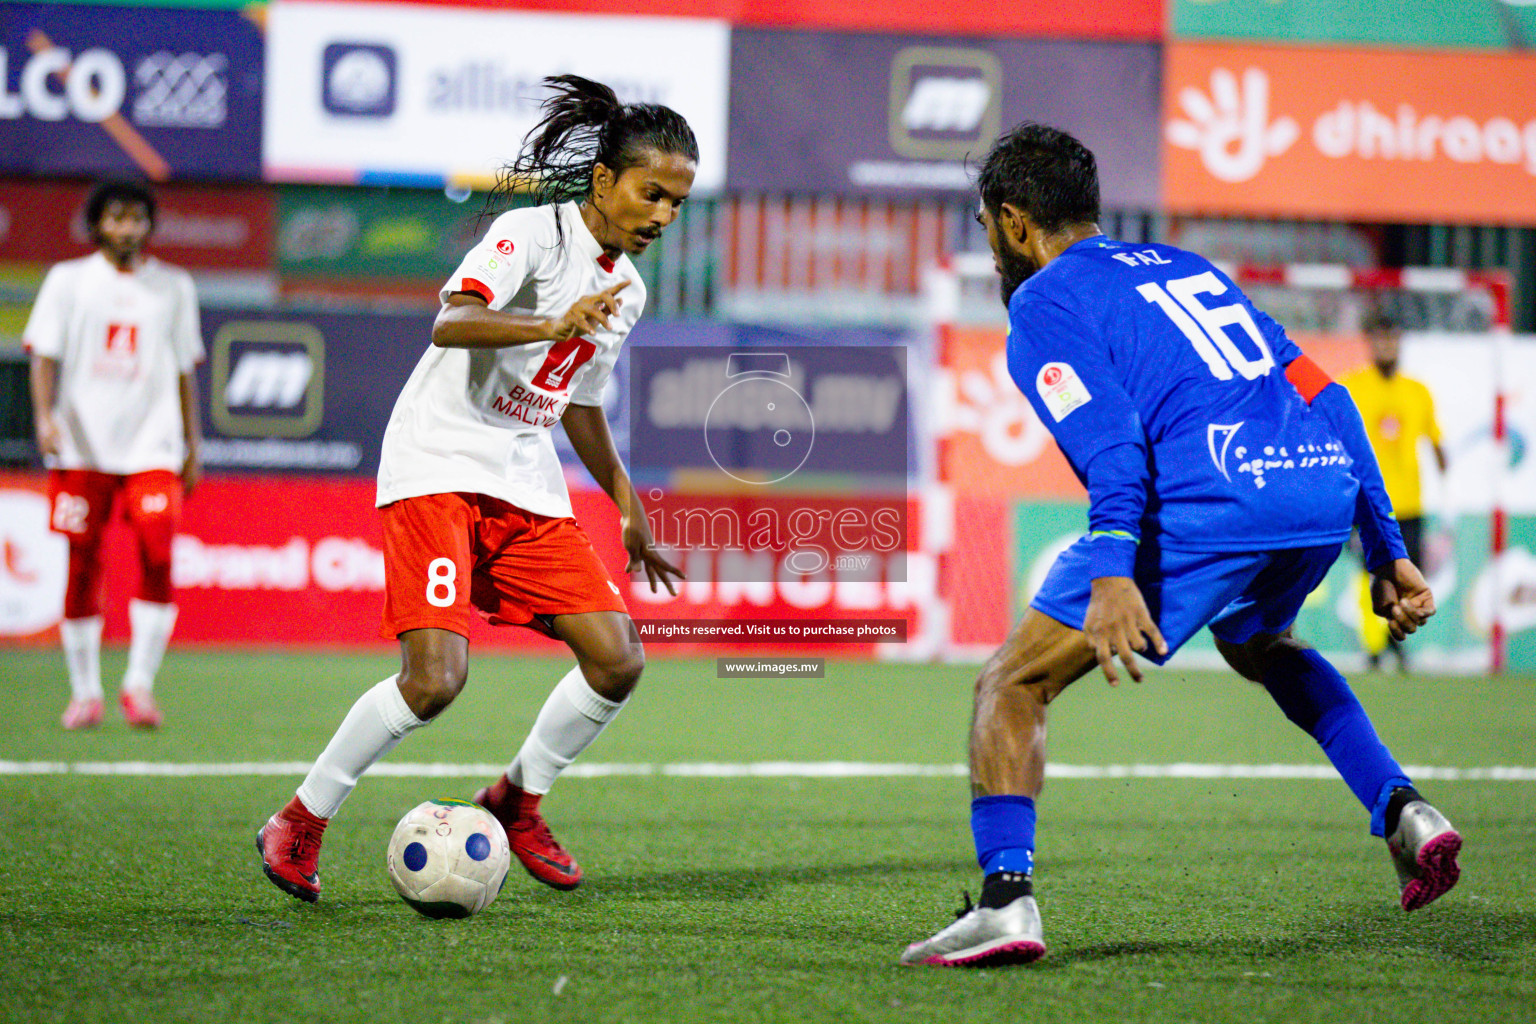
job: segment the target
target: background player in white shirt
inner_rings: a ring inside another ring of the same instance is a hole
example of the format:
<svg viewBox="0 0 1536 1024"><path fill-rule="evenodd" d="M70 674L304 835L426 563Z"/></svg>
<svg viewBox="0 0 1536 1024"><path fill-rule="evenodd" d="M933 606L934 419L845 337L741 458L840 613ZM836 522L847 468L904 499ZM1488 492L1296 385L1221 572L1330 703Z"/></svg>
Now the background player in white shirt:
<svg viewBox="0 0 1536 1024"><path fill-rule="evenodd" d="M93 255L56 264L46 276L22 336L31 357L31 388L37 444L50 473L51 527L69 540L69 565L61 637L73 696L61 719L66 730L98 726L103 718L99 657L102 622L102 543L117 501L139 541L141 575L136 598L130 601L131 645L119 700L126 721L140 728L156 728L163 722L151 690L176 619L171 580L171 545L183 498L198 481L200 429L194 368L203 355L196 295L190 275L142 253L154 225L155 200L146 186L111 181L96 187L85 206L85 222L98 249Z"/></svg>
<svg viewBox="0 0 1536 1024"><path fill-rule="evenodd" d="M528 626L567 642L578 663L555 687L506 773L474 797L503 823L513 852L535 878L558 889L574 889L582 871L551 834L538 808L541 797L623 706L644 668L643 652L619 591L574 518L549 430L559 422L587 469L618 506L630 573L644 568L653 588L683 574L656 553L643 508L614 447L600 399L621 344L643 309L645 290L632 263L676 218L692 186L699 150L686 120L665 106L620 103L609 87L567 74L544 80L554 93L497 193L531 190L538 205L501 214L445 285L430 346L399 396L383 440L377 501L383 517L386 581L383 633L401 641L402 671L371 688L356 702L292 799L256 835L265 873L280 889L309 902L319 898L318 858L323 830L365 770L452 703L466 681L470 608L494 623Z"/></svg>

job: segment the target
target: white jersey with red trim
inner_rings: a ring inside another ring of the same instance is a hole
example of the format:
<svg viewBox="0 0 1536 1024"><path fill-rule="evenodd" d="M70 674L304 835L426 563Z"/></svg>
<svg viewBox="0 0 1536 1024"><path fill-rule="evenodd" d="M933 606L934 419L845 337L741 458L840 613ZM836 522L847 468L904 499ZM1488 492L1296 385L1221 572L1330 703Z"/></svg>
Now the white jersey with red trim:
<svg viewBox="0 0 1536 1024"><path fill-rule="evenodd" d="M203 357L199 315L192 278L183 270L148 257L133 271L121 271L101 253L56 264L47 273L22 335L27 351L59 362L54 418L59 428L59 455L48 462L51 468L93 470L117 475L164 469L181 472L186 456L179 377L192 373Z"/></svg>
<svg viewBox="0 0 1536 1024"><path fill-rule="evenodd" d="M379 507L410 496L465 491L490 495L539 515L563 517L573 514L551 431L570 404L598 406L623 342L644 308L645 288L627 255L611 261L584 223L575 202L510 211L498 217L441 290L443 300L456 291L483 296L490 308L539 317L559 318L578 300L629 280L609 327L565 340L491 349L428 347L399 396L384 435L376 501Z"/></svg>

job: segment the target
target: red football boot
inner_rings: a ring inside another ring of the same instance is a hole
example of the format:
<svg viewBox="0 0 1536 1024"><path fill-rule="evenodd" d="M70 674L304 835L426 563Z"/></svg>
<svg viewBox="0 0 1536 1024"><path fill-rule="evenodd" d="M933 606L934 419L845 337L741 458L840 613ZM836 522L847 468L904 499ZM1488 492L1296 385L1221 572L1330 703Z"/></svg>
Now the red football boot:
<svg viewBox="0 0 1536 1024"><path fill-rule="evenodd" d="M495 783L477 792L472 800L487 810L503 825L512 851L531 876L547 885L563 891L574 890L583 878L582 869L553 836L538 809L542 795L529 793L513 785L504 776Z"/></svg>
<svg viewBox="0 0 1536 1024"><path fill-rule="evenodd" d="M256 836L256 848L261 855L264 874L278 887L296 898L309 902L318 902L321 885L318 870L318 863L323 833L328 822L310 813L295 796L283 809L272 816Z"/></svg>
<svg viewBox="0 0 1536 1024"><path fill-rule="evenodd" d="M103 720L103 701L99 698L72 699L61 717L61 723L64 729L72 731L95 728L101 725Z"/></svg>
<svg viewBox="0 0 1536 1024"><path fill-rule="evenodd" d="M126 689L119 692L119 703L125 721L131 726L142 729L151 730L159 728L163 723L163 716L152 697L149 693L136 694L132 691Z"/></svg>

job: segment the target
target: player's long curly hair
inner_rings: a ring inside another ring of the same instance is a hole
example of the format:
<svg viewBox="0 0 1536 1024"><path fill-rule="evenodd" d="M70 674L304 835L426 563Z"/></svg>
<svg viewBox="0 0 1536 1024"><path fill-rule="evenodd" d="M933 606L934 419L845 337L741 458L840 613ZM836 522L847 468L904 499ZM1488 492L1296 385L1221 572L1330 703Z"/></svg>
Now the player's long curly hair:
<svg viewBox="0 0 1536 1024"><path fill-rule="evenodd" d="M86 227L93 240L98 239L98 228L108 205L113 202L142 205L151 224L155 223L157 208L154 194L147 185L139 181L123 180L107 180L98 183L91 192L83 208L83 215Z"/></svg>
<svg viewBox="0 0 1536 1024"><path fill-rule="evenodd" d="M611 87L575 74L544 77L542 81L552 94L542 103L543 117L525 138L518 158L502 168L485 210L489 213L515 205L541 205L588 199L592 194L594 170L600 163L616 175L643 162L647 149L698 160L698 145L691 127L681 115L667 106L647 103L623 104Z"/></svg>
<svg viewBox="0 0 1536 1024"><path fill-rule="evenodd" d="M1005 202L1021 208L1045 233L1052 234L1069 225L1097 221L1100 208L1100 193L1095 159L1091 151L1069 133L1053 127L1032 122L1023 122L999 139L984 158L977 181L982 201L995 217Z"/></svg>

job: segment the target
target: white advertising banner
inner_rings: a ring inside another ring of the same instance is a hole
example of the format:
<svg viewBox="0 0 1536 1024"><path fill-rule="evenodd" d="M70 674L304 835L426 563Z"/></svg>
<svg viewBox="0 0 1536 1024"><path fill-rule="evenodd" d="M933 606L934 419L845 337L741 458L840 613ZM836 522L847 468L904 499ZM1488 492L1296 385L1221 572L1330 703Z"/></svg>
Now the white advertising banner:
<svg viewBox="0 0 1536 1024"><path fill-rule="evenodd" d="M446 8L438 5L277 2L268 7L263 162L267 180L357 183L483 186L516 156L523 137L538 121L545 75L576 73L610 85L624 102L651 102L673 107L689 121L701 146L696 191L718 192L726 177L729 26L721 20L565 15Z"/></svg>
<svg viewBox="0 0 1536 1024"><path fill-rule="evenodd" d="M1439 474L1427 447L1419 454L1426 511L1449 517L1465 514L1485 514L1498 503L1511 515L1536 515L1536 458L1531 457L1530 446L1536 437L1536 395L1526 382L1536 381L1536 336L1515 335L1504 348L1502 366L1491 339L1469 340L1466 336L1423 334L1407 336L1402 346L1401 373L1424 383L1431 391L1449 465L1447 474ZM1506 396L1506 432L1510 440L1505 470L1499 471L1500 454L1493 438L1495 381L1503 379Z"/></svg>

